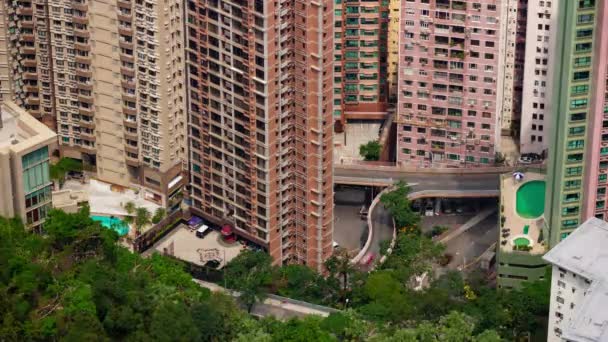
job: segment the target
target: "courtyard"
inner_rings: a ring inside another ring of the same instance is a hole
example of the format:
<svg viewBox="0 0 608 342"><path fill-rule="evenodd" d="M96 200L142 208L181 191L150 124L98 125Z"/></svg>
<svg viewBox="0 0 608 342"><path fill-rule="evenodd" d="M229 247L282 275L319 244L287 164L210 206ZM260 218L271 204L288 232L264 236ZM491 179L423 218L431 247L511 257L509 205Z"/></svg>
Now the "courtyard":
<svg viewBox="0 0 608 342"><path fill-rule="evenodd" d="M179 259L202 266L211 260L215 260L219 262L218 268L224 267L226 263L235 258L246 247L239 243L228 244L223 241L220 233L216 230L212 230L203 238L197 237L195 231L190 229L185 224L181 224L150 248L150 252L156 252L173 256Z"/></svg>

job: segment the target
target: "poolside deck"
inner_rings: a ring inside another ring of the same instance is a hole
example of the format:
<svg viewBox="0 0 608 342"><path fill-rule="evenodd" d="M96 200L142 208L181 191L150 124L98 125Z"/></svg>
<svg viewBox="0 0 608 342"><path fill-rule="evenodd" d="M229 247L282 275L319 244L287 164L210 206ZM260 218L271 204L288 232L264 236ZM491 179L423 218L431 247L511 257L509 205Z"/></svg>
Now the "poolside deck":
<svg viewBox="0 0 608 342"><path fill-rule="evenodd" d="M531 241L532 247L528 253L535 254L541 254L546 251L545 247L541 244L537 242L544 225L544 220L542 216L535 218L525 218L519 215L516 210L517 192L520 187L527 182L538 180L544 180L545 175L534 173L526 173L524 181L517 181L509 175L504 175L501 179L501 203L504 211L500 214L505 217L505 223L501 228L499 245L502 250L512 252L515 238L526 237ZM508 232L508 236L503 236L504 232ZM506 244L502 241L506 240Z"/></svg>

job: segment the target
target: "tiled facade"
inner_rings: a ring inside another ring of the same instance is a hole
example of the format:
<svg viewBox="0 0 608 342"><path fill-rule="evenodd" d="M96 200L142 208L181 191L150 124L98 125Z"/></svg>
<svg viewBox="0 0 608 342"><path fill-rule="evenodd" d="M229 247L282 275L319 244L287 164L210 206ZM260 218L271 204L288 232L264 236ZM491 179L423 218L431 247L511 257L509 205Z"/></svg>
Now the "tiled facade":
<svg viewBox="0 0 608 342"><path fill-rule="evenodd" d="M321 270L323 261L332 253L333 217L332 139L334 37L333 2L298 1L229 1L207 0L187 2L187 36L190 166L192 212L218 224L230 224L237 234L266 248L277 264L302 263Z"/></svg>
<svg viewBox="0 0 608 342"><path fill-rule="evenodd" d="M541 154L549 149L549 133L551 122L551 85L553 56L552 54L555 49L559 1L529 0L528 7L525 59L523 62L524 66L524 74L523 93L527 95L522 97L522 101L520 128L520 153L536 153Z"/></svg>
<svg viewBox="0 0 608 342"><path fill-rule="evenodd" d="M23 2L14 7L4 8L11 48L8 57L15 101L58 133L60 153L64 156L80 159L104 181L128 187L134 184L142 187L146 198L168 207L174 207L179 203L183 181L182 170L185 157L185 111L183 9L180 1L163 2L136 0L96 1L86 0L51 0L47 2Z"/></svg>
<svg viewBox="0 0 608 342"><path fill-rule="evenodd" d="M347 119L354 119L383 118L387 106L388 84L387 73L389 9L387 0L363 1L352 1L336 0L334 11L335 62L334 71L334 117L343 121Z"/></svg>
<svg viewBox="0 0 608 342"><path fill-rule="evenodd" d="M585 0L581 1L564 0L559 2L555 57L553 73L553 90L551 109L551 123L547 189L545 218L550 237L550 246L554 246L568 235L586 219L594 215L604 218L604 198L607 186L606 177L608 149L604 148L604 122L608 123L605 118L606 66L608 59L607 39L608 25L606 18L608 3L604 1Z"/></svg>
<svg viewBox="0 0 608 342"><path fill-rule="evenodd" d="M448 165L469 167L492 164L500 137L497 114L497 101L500 1L492 0L466 1L446 0L401 1L399 72L398 80L397 161L399 165L432 166Z"/></svg>

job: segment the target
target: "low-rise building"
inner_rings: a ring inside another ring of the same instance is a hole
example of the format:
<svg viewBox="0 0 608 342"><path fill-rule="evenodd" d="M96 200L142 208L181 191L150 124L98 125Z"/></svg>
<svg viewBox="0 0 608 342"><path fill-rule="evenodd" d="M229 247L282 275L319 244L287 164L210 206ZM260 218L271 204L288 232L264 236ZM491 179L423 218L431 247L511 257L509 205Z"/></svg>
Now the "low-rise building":
<svg viewBox="0 0 608 342"><path fill-rule="evenodd" d="M596 218L590 218L544 256L545 260L552 264L552 278L550 303L548 341L598 342L603 341L608 341L608 310L604 309L608 306L608 253L605 247L608 243L608 223Z"/></svg>
<svg viewBox="0 0 608 342"><path fill-rule="evenodd" d="M497 281L498 287L505 289L519 288L523 282L544 279L547 264L542 258L543 254L547 251L546 232L543 215L544 211L544 204L545 186L544 175L530 172L522 175L523 179L510 174L501 175L500 220L500 234L497 252Z"/></svg>
<svg viewBox="0 0 608 342"><path fill-rule="evenodd" d="M88 205L89 199L88 193L82 190L64 189L66 190L52 191L52 204L53 208L62 210L67 213L75 213L79 211L83 206Z"/></svg>
<svg viewBox="0 0 608 342"><path fill-rule="evenodd" d="M11 217L19 217L31 228L37 228L43 223L47 212L51 207L51 199L52 183L49 172L50 167L49 163L50 157L49 153L56 143L56 134L13 102L5 101L0 107L0 216Z"/></svg>

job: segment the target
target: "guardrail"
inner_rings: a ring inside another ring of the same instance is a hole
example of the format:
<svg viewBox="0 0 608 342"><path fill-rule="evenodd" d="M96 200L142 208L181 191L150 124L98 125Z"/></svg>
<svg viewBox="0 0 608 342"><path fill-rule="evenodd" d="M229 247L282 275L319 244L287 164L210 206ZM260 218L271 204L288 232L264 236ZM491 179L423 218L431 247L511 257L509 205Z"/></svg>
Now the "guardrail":
<svg viewBox="0 0 608 342"><path fill-rule="evenodd" d="M515 171L531 171L543 173L546 172L546 166L543 164L521 165L513 166L489 167L461 168L447 168L425 167L409 167L397 166L393 163L383 162L371 162L359 161L352 164L334 164L334 174L340 171L376 171L402 173L415 173L438 174L498 174L507 173Z"/></svg>
<svg viewBox="0 0 608 342"><path fill-rule="evenodd" d="M181 210L177 210L166 217L158 223L148 230L139 236L134 239L133 243L133 247L134 251L141 253L146 250L156 242L166 235L182 220L184 216L184 212Z"/></svg>
<svg viewBox="0 0 608 342"><path fill-rule="evenodd" d="M373 210L380 200L381 195L393 189L389 187L380 192L372 201L369 208L368 213L367 219L368 229L368 237L366 242L364 246L356 256L352 258L350 262L353 264L357 264L361 259L368 251L370 246L373 239L373 227L372 222Z"/></svg>

